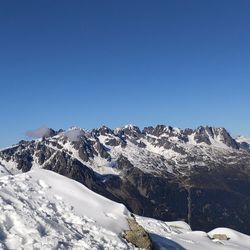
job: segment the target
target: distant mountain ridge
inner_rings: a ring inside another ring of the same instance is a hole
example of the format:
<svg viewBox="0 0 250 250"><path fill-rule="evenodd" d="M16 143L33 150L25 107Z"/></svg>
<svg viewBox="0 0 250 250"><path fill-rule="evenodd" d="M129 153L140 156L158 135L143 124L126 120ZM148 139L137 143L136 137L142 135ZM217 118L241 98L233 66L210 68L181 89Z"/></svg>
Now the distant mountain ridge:
<svg viewBox="0 0 250 250"><path fill-rule="evenodd" d="M124 203L130 210L138 214L164 220L185 220L195 229L210 230L219 226L229 227L250 234L248 215L250 211L250 145L247 139L232 137L225 128L201 127L194 129L180 129L169 126L161 125L146 127L141 130L138 126L128 125L113 130L105 126L88 131L74 127L66 131L55 131L51 129L46 132L46 136L38 140L22 141L12 147L0 151L0 162L2 175L6 172L14 173L25 172L37 167L52 170L62 175L69 177L82 183L94 191L116 201Z"/></svg>

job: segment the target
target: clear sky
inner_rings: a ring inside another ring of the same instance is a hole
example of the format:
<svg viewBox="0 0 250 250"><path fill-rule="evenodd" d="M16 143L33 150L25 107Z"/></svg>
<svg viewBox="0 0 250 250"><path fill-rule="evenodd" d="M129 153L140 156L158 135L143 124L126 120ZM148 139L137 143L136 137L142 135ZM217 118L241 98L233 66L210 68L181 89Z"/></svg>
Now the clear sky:
<svg viewBox="0 0 250 250"><path fill-rule="evenodd" d="M0 147L6 146L25 138L25 131L44 126L55 128L66 128L74 125L86 128L98 127L104 124L111 127L116 127L130 123L143 127L148 125L165 124L183 128L202 125L223 126L235 135L239 134L250 135L250 0L244 0L129 0L98 0L43 0L39 1L29 0L2 0L0 4L0 94L1 115L0 128Z"/></svg>

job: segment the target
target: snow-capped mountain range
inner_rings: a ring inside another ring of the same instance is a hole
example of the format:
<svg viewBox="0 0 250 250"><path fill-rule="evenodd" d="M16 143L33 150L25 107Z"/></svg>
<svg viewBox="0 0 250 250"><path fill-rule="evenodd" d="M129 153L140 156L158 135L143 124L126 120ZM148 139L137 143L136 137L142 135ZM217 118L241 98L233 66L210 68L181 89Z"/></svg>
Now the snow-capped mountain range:
<svg viewBox="0 0 250 250"><path fill-rule="evenodd" d="M242 137L234 138L223 128L201 127L194 129L179 129L163 125L159 125L155 127L147 127L142 130L132 125L128 125L121 128L113 129L104 126L100 128L89 131L78 128L72 128L66 131L55 131L51 129L47 130L43 138L31 141L22 141L15 145L0 152L0 165L2 175L19 173L39 169L45 169L50 170L80 182L92 190L114 201L123 203L130 211L137 214L167 221L176 220L183 220L189 223L193 229L209 231L217 227L229 227L245 233L250 234L249 224L250 200L250 145L248 140Z"/></svg>

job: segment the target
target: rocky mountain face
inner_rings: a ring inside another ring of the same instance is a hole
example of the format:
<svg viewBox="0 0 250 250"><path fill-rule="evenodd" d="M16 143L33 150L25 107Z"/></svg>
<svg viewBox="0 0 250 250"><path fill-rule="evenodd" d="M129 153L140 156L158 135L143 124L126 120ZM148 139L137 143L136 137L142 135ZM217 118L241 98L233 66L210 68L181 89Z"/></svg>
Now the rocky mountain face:
<svg viewBox="0 0 250 250"><path fill-rule="evenodd" d="M189 223L194 230L198 229L207 231L220 226L232 228L250 235L250 219L248 215L250 211L250 150L249 141L240 138L235 139L223 128L201 127L194 129L187 129L183 130L163 125L159 125L155 127L147 127L142 130L135 126L129 125L113 130L104 126L98 129L87 131L77 128L73 128L66 131L52 131L40 140L22 141L16 145L0 151L0 169L2 173L8 172L13 173L26 172L33 168L42 168L51 170L82 183L92 190L113 200L123 203L134 213L167 221L174 220L184 220Z"/></svg>

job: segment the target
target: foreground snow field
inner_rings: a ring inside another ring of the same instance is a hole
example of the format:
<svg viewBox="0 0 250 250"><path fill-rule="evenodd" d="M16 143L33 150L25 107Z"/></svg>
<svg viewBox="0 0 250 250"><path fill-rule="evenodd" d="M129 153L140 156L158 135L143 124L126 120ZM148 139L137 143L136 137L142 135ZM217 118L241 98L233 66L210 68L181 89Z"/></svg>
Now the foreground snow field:
<svg viewBox="0 0 250 250"><path fill-rule="evenodd" d="M130 213L124 205L109 200L91 191L84 186L72 180L47 170L36 169L24 174L12 175L7 175L0 178L0 249L134 249L135 247L125 241L122 237L122 233L128 229L127 219ZM222 228L213 230L209 233L201 232L193 232L187 224L183 222L164 222L144 217L136 216L136 220L149 232L154 245L158 249L188 249L192 250L205 249L225 250L236 249L250 249L250 237L230 229ZM226 234L230 240L211 240L208 236L212 237L216 234Z"/></svg>
<svg viewBox="0 0 250 250"><path fill-rule="evenodd" d="M80 184L67 178L46 170L36 170L25 174L1 177L0 184L0 248L5 249L19 249L22 247L25 249L100 249L100 247L107 249L128 249L133 247L128 245L119 235L123 230L128 229L126 218L128 214L127 209L121 204L115 203L101 196L96 194Z"/></svg>
<svg viewBox="0 0 250 250"><path fill-rule="evenodd" d="M240 249L245 250L250 249L250 237L233 230L226 228L219 228L215 229L208 233L201 231L192 231L189 226L189 225L184 222L179 221L175 222L164 222L149 218L141 217L137 216L137 220L145 229L149 233L151 238L155 245L156 249L167 250L169 249L174 250L185 250L183 249L192 250L231 250ZM211 240L212 237L217 234L222 235L226 235L231 239L227 240Z"/></svg>

